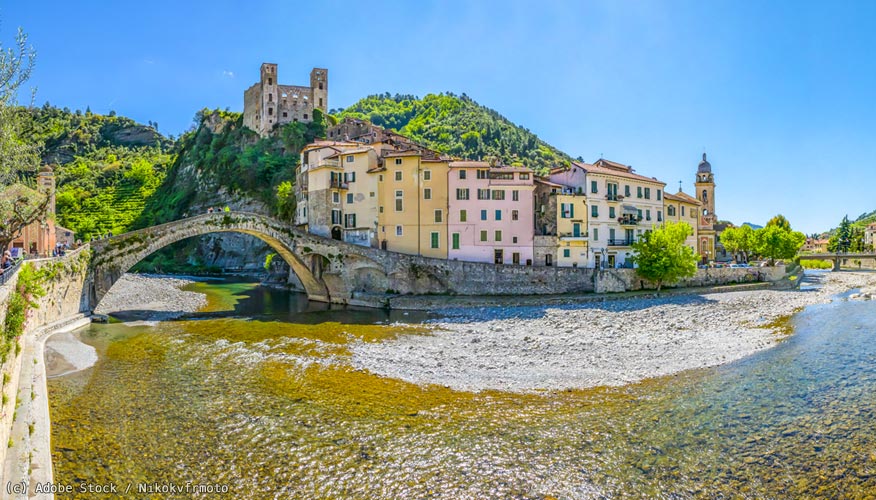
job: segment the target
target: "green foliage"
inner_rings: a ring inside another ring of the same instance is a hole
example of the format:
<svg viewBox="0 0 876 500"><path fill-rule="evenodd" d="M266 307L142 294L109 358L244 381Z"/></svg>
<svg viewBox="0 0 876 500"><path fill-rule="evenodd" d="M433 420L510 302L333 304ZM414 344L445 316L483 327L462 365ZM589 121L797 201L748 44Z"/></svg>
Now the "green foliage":
<svg viewBox="0 0 876 500"><path fill-rule="evenodd" d="M673 283L684 277L694 276L696 269L697 256L691 248L685 244L686 238L692 234L692 229L687 223L679 222L668 222L663 226L645 233L632 247L635 253L632 259L637 266L636 271L639 276L657 284L658 292L662 287L663 283Z"/></svg>
<svg viewBox="0 0 876 500"><path fill-rule="evenodd" d="M744 225L740 227L730 227L721 232L720 240L726 250L735 255L742 254L747 262L748 255L754 250L754 231L750 226Z"/></svg>
<svg viewBox="0 0 876 500"><path fill-rule="evenodd" d="M777 226L788 231L792 231L790 223L783 215L779 214L771 218L767 223L766 227L773 226Z"/></svg>
<svg viewBox="0 0 876 500"><path fill-rule="evenodd" d="M797 253L806 241L805 235L800 232L788 230L777 224L769 225L759 230L754 233L754 242L755 251L760 255L769 259L771 264L777 259L791 259L795 257Z"/></svg>
<svg viewBox="0 0 876 500"><path fill-rule="evenodd" d="M831 262L822 260L802 259L799 262L801 266L807 269L830 269L834 266Z"/></svg>
<svg viewBox="0 0 876 500"><path fill-rule="evenodd" d="M852 244L853 230L851 222L847 216L844 217L834 235L830 239L828 245L828 250L832 252L846 252L850 251Z"/></svg>
<svg viewBox="0 0 876 500"><path fill-rule="evenodd" d="M296 202L294 194L293 184L289 181L282 181L277 187L277 202L277 214L281 219L292 220L295 210Z"/></svg>
<svg viewBox="0 0 876 500"><path fill-rule="evenodd" d="M57 223L76 232L77 237L86 241L92 237L110 232L117 234L128 230L135 219L141 215L146 201L164 180L167 169L173 160L172 143L150 127L144 126L124 117L71 112L46 105L41 108L19 108L17 115L25 132L24 136L29 143L45 145L41 161L58 165L56 172L56 201Z"/></svg>
<svg viewBox="0 0 876 500"><path fill-rule="evenodd" d="M36 300L46 295L46 291L44 287L48 280L49 272L43 269L37 270L30 264L25 264L19 271L16 285L6 304L6 314L3 325L3 334L0 340L0 359L5 362L7 355L14 347L18 348L16 341L19 336L23 334L28 311L38 306Z"/></svg>
<svg viewBox="0 0 876 500"><path fill-rule="evenodd" d="M264 266L265 270L268 271L270 270L270 267L273 260L276 256L276 253L270 253L266 255Z"/></svg>
<svg viewBox="0 0 876 500"><path fill-rule="evenodd" d="M451 93L429 94L420 99L413 95L386 94L367 96L341 112L338 118L351 117L370 120L373 124L394 130L426 146L441 152L468 159L483 159L489 156L495 156L507 164L521 164L542 172L562 161L572 160L568 155L545 143L527 129L517 126L495 111L480 105L464 94L457 96Z"/></svg>

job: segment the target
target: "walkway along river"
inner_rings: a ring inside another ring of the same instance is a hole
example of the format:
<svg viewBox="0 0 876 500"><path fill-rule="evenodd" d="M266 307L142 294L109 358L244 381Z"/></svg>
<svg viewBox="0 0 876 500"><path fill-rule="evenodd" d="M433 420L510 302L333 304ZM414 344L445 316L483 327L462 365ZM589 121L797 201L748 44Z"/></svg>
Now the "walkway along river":
<svg viewBox="0 0 876 500"><path fill-rule="evenodd" d="M76 334L98 352L94 367L49 379L54 467L56 482L226 484L233 498L582 498L605 495L618 498L727 496L867 498L876 486L876 303L843 300L808 308L790 321L796 332L773 348L720 367L688 371L620 387L519 394L495 391L467 392L436 385L422 386L352 367L350 348L358 342L383 343L402 336L430 335L429 318L419 314L313 307L298 296L245 283L196 284L193 288L208 295L206 311L180 320L92 325Z"/></svg>

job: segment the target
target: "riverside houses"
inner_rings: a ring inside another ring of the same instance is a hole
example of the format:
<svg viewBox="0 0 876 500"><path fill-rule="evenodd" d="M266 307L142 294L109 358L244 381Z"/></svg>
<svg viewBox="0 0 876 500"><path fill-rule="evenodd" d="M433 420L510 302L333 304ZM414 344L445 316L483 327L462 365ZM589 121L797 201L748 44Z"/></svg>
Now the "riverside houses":
<svg viewBox="0 0 876 500"><path fill-rule="evenodd" d="M561 167L551 170L549 181L579 190L586 195L588 210L588 253L587 266L599 268L631 267L632 245L644 232L663 223L663 191L666 184L654 178L639 175L629 166L600 158L593 165L575 161L569 167Z"/></svg>
<svg viewBox="0 0 876 500"><path fill-rule="evenodd" d="M531 170L523 167L494 166L482 161L454 161L449 163L449 173L447 177L449 205L448 224L449 242L448 259L504 264L533 265L533 203L534 175Z"/></svg>
<svg viewBox="0 0 876 500"><path fill-rule="evenodd" d="M534 201L535 216L535 232L533 247L535 265L569 267L586 267L588 262L588 237L586 196L581 188L575 188L552 182L544 178L536 177Z"/></svg>
<svg viewBox="0 0 876 500"><path fill-rule="evenodd" d="M341 218L348 183L343 182L343 166L337 153L358 148L360 144L349 142L319 141L306 146L301 153L301 163L296 169L295 197L297 201L295 219L296 224L300 229L321 236L342 239Z"/></svg>

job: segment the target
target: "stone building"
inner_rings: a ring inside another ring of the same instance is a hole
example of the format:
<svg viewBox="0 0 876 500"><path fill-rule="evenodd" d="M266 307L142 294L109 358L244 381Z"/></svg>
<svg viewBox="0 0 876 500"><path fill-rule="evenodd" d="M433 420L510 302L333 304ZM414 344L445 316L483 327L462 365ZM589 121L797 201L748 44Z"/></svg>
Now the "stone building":
<svg viewBox="0 0 876 500"><path fill-rule="evenodd" d="M49 257L58 243L73 244L73 232L56 224L55 219L55 177L51 166L45 165L39 169L37 180L38 190L43 193L47 193L50 197L45 216L23 228L19 234L10 244L10 249L17 254L27 254L32 256ZM30 189L19 185L18 188L28 190ZM12 186L8 189L15 189L17 186Z"/></svg>
<svg viewBox="0 0 876 500"><path fill-rule="evenodd" d="M581 189L552 182L546 178L536 177L534 190L535 232L533 239L533 252L535 265L567 267L586 267L589 261L588 250L588 227L586 195Z"/></svg>
<svg viewBox="0 0 876 500"><path fill-rule="evenodd" d="M328 108L328 70L323 68L313 68L310 74L310 86L279 85L277 63L262 63L260 70L260 80L244 92L244 125L264 137L278 125L294 122L312 122L314 109L318 109L325 113Z"/></svg>
<svg viewBox="0 0 876 500"><path fill-rule="evenodd" d="M866 228L864 234L864 242L868 249L872 251L876 245L876 223L870 223Z"/></svg>

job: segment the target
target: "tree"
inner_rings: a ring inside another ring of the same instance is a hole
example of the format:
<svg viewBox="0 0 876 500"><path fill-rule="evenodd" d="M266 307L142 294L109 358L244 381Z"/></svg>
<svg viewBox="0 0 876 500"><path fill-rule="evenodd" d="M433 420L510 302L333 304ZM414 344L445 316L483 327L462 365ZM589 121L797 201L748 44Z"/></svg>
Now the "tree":
<svg viewBox="0 0 876 500"><path fill-rule="evenodd" d="M23 228L44 216L49 202L49 196L20 184L22 180L30 179L39 164L39 148L30 141L24 140L21 136L21 112L16 106L17 91L29 80L34 64L35 52L27 43L27 35L19 28L14 48L4 49L0 44L0 249L6 249Z"/></svg>
<svg viewBox="0 0 876 500"><path fill-rule="evenodd" d="M292 183L288 181L282 181L277 187L276 201L277 205L277 212L280 217L286 219L291 219L294 214L296 202Z"/></svg>
<svg viewBox="0 0 876 500"><path fill-rule="evenodd" d="M800 232L787 230L777 224L773 224L763 228L754 233L755 247L755 251L760 255L769 259L770 265L773 265L776 259L790 259L796 256L797 253L805 242L806 238L804 234Z"/></svg>
<svg viewBox="0 0 876 500"><path fill-rule="evenodd" d="M646 232L639 241L635 242L632 246L634 253L632 260L637 266L636 272L641 277L657 284L657 290L660 291L664 283L673 283L684 277L694 276L696 269L697 257L692 248L684 244L686 238L692 234L692 228L685 222L668 222L662 227Z"/></svg>
<svg viewBox="0 0 876 500"><path fill-rule="evenodd" d="M852 227L847 215L846 215L841 222L839 227L835 235L831 237L828 246L828 250L831 252L848 252L851 248L853 233Z"/></svg>
<svg viewBox="0 0 876 500"><path fill-rule="evenodd" d="M788 231L792 231L791 225L787 219L783 215L779 214L772 218L768 221L766 226L777 226Z"/></svg>
<svg viewBox="0 0 876 500"><path fill-rule="evenodd" d="M754 243L754 231L749 225L744 225L740 227L729 227L720 234L720 240L726 250L735 256L741 254L744 262L747 262L749 256L753 249Z"/></svg>

